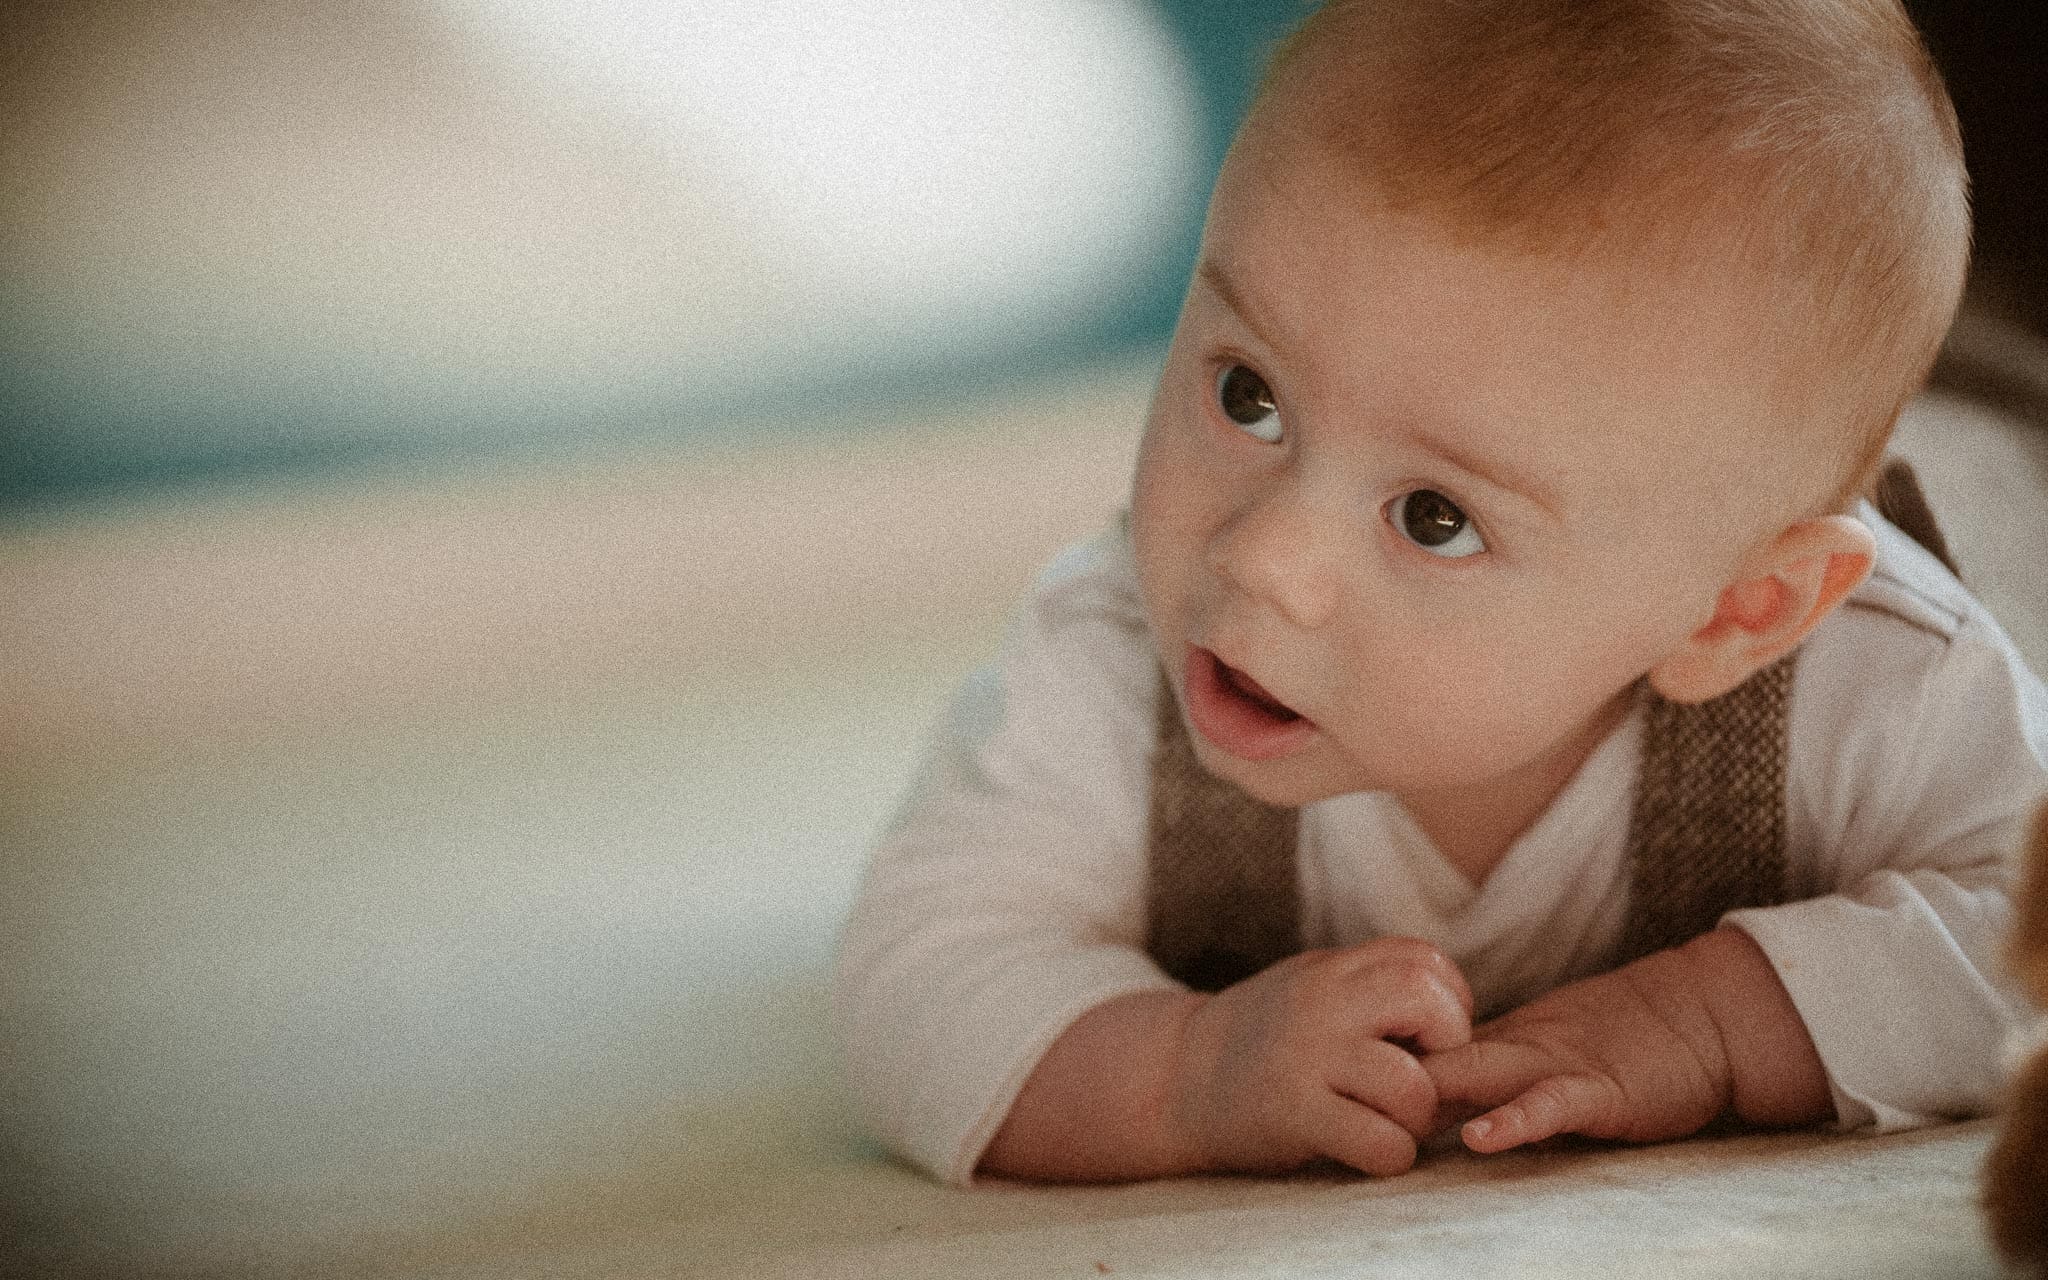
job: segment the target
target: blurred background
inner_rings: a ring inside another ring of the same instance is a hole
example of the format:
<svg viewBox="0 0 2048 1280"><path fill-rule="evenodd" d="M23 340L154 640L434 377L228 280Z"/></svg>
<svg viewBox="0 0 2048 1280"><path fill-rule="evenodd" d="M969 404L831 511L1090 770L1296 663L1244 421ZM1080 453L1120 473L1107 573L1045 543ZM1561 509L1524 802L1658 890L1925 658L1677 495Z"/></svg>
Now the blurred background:
<svg viewBox="0 0 2048 1280"><path fill-rule="evenodd" d="M1202 198L1260 57L1294 6L1075 0L989 5L603 0L358 0L340 5L30 4L10 6L4 98L7 130L0 500L17 507L259 473L302 475L346 465L410 468L489 454L588 451L635 439L682 450L821 417L880 416L1149 347L1168 330L1197 232Z"/></svg>
<svg viewBox="0 0 2048 1280"><path fill-rule="evenodd" d="M0 78L6 178L0 202L0 513L241 479L423 470L647 445L679 454L769 435L881 421L1148 353L1167 334L1197 236L1202 198L1266 50L1306 1L1062 0L966 9L925 0L893 4L623 0L357 0L333 5L26 1L8 6ZM1909 5L1951 74L1975 170L1980 251L2011 307L2039 319L2048 290L2043 18L2036 5L1914 0Z"/></svg>
<svg viewBox="0 0 2048 1280"><path fill-rule="evenodd" d="M353 0L259 3L16 1L0 12L0 1248L45 1274L423 1274L652 1222L704 1265L857 1223L791 1222L746 1189L843 1176L899 1178L906 1206L931 1189L878 1161L843 1112L822 1020L831 946L864 853L958 677L988 654L1037 565L1114 513L1215 170L1267 49L1303 6L1214 0ZM1983 263L1970 333L1943 366L1951 390L2003 406L1990 426L1936 397L1915 428L1935 492L2026 513L2048 483L2041 413L2043 49L2033 5L1915 5L1956 81L1978 168ZM1982 589L2038 647L2048 610L2032 577L1987 573ZM1963 564L2041 559L2021 541L1956 529Z"/></svg>
<svg viewBox="0 0 2048 1280"><path fill-rule="evenodd" d="M1197 241L1204 195L1265 52L1298 6L1102 0L980 5L773 0L351 0L339 4L49 3L9 5L0 66L0 538L14 593L0 691L15 696L0 737L103 729L128 738L201 723L228 730L354 708L533 694L780 652L758 641L734 656L720 633L741 601L755 621L822 587L864 608L882 573L919 590L965 578L903 552L985 556L955 539L957 507L1041 530L1001 550L1031 563L1106 515ZM987 495L946 489L948 467L993 486ZM1071 475L1034 465L1052 436Z"/></svg>
<svg viewBox="0 0 2048 1280"><path fill-rule="evenodd" d="M1297 7L1142 0L748 0L357 0L240 4L25 2L0 14L0 1262L38 1274L413 1274L463 1249L491 1254L637 1221L668 1224L684 1262L804 1226L735 1208L765 1168L881 1168L843 1115L824 1027L824 974L863 853L957 678L988 654L1036 566L1116 510L1154 367L1190 264L1207 187L1266 48Z"/></svg>

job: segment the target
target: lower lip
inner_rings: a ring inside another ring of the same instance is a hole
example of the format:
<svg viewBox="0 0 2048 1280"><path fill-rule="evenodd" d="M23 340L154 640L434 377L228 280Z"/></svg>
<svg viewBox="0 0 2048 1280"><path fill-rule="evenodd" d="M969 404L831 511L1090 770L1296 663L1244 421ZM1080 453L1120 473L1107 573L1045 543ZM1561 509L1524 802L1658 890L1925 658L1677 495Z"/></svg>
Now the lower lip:
<svg viewBox="0 0 2048 1280"><path fill-rule="evenodd" d="M1184 666L1184 699L1188 716L1195 730L1214 746L1232 756L1249 761L1272 760L1289 754L1306 745L1316 732L1315 724L1303 716L1285 720L1239 694L1225 681L1215 656L1204 648L1190 647Z"/></svg>

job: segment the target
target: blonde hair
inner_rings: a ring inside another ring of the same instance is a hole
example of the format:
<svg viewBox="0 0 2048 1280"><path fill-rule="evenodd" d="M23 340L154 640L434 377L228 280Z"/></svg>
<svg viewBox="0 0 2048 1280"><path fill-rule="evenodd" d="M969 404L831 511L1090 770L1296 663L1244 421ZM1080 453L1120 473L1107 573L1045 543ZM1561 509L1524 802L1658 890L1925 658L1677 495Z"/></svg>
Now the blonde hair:
<svg viewBox="0 0 2048 1280"><path fill-rule="evenodd" d="M1838 504L1860 489L1880 457L1901 407L1924 382L1959 301L1969 244L1968 190L1955 114L1935 66L1897 0L1327 0L1274 55L1257 104L1288 98L1295 128L1342 155L1395 207L1420 210L1469 235L1541 252L1683 246L1711 252L1713 271L1749 271L1766 289L1758 337L1794 353L1799 383L1838 389L1821 414L1829 420Z"/></svg>

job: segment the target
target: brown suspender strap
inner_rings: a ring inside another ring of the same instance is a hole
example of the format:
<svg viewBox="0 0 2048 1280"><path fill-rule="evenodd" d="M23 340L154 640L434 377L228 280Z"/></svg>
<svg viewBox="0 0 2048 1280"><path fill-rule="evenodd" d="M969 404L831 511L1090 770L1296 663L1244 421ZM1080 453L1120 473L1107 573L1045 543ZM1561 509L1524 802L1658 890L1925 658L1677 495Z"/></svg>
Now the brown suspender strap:
<svg viewBox="0 0 2048 1280"><path fill-rule="evenodd" d="M1196 990L1218 991L1302 949L1296 858L1298 810L1267 805L1205 771L1197 761L1172 692L1162 675L1158 692L1157 735L1152 767L1148 845L1148 952L1167 973Z"/></svg>
<svg viewBox="0 0 2048 1280"><path fill-rule="evenodd" d="M1785 901L1786 738L1796 651L1724 695L1700 704L1678 704L1653 695L1648 700L1643 752L1628 835L1631 894L1615 965L1680 944L1712 929L1723 912Z"/></svg>

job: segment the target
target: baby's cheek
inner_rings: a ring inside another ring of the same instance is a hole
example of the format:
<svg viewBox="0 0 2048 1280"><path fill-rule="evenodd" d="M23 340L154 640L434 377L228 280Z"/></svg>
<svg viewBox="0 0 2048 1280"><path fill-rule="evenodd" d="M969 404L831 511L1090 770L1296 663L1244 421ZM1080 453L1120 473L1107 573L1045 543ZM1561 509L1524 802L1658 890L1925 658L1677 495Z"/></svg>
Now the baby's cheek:
<svg viewBox="0 0 2048 1280"><path fill-rule="evenodd" d="M1443 750L1458 752L1466 769L1505 767L1557 740L1600 711L1609 698L1605 686L1589 683L1574 668L1575 656L1567 647L1510 646L1464 655L1445 655L1432 690L1412 703L1428 711L1414 732L1431 733L1448 740Z"/></svg>
<svg viewBox="0 0 2048 1280"><path fill-rule="evenodd" d="M1206 516L1202 488L1163 460L1157 466L1142 468L1134 485L1131 518L1132 537L1141 575L1152 580L1177 580L1186 576L1190 565L1199 559Z"/></svg>

